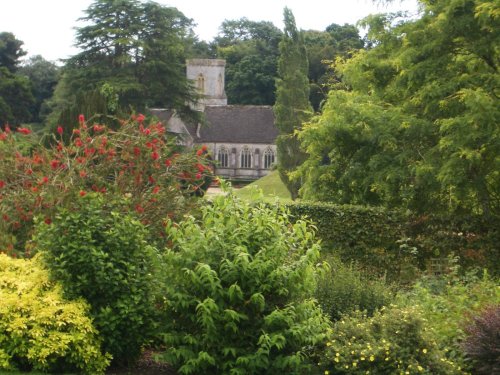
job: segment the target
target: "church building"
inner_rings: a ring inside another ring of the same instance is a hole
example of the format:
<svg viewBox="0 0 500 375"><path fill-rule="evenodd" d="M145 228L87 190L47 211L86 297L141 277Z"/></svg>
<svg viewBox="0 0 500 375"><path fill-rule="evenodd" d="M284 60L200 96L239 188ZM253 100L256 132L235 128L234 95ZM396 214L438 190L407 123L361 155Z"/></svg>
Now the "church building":
<svg viewBox="0 0 500 375"><path fill-rule="evenodd" d="M169 132L177 134L185 145L195 147L206 146L216 162L216 174L222 177L233 180L254 180L268 174L273 166L277 161L275 141L279 130L275 127L273 108L269 106L237 105L228 105L224 87L225 76L225 60L217 59L193 59L187 61L187 78L192 80L202 97L193 107L204 114L205 124L191 124L185 123L170 110L156 109L151 110L152 114L166 124Z"/></svg>

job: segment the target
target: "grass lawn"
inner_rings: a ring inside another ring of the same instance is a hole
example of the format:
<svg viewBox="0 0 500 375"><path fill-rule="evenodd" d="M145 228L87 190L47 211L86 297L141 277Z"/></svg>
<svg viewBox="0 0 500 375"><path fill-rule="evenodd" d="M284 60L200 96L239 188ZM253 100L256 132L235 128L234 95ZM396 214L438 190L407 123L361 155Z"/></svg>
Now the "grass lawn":
<svg viewBox="0 0 500 375"><path fill-rule="evenodd" d="M275 170L268 175L263 177L240 189L235 190L235 195L242 199L251 201L258 197L258 189L262 190L265 200L272 201L277 197L281 201L291 201L290 193L282 182L277 171Z"/></svg>

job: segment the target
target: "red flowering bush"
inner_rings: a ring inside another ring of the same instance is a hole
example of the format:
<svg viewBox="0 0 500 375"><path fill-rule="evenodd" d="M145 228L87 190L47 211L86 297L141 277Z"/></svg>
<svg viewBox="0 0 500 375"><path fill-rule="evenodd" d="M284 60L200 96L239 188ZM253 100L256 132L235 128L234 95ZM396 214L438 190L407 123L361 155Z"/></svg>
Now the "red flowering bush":
<svg viewBox="0 0 500 375"><path fill-rule="evenodd" d="M165 221L186 211L194 201L193 197L212 172L205 152L180 152L175 138L167 136L165 127L161 123L151 122L147 124L144 116L140 115L124 121L119 129L112 130L103 125L87 123L81 115L79 119L79 126L73 130L68 142L63 142L64 130L59 126L53 144L48 147L41 146L34 135L26 128L19 128L16 133L7 128L0 131L0 250L16 256L23 252L29 255L29 246L24 246L31 234L34 216L41 215L47 223L51 222L55 208L62 206L71 207L71 202L91 191L124 197L128 203L127 210L134 211L143 224L149 227L154 235L162 235Z"/></svg>

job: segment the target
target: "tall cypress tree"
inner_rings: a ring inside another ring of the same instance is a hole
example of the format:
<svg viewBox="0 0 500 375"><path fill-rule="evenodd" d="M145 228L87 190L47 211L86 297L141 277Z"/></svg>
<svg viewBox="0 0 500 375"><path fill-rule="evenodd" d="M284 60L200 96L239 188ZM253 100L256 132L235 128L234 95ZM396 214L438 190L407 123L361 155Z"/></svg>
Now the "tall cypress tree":
<svg viewBox="0 0 500 375"><path fill-rule="evenodd" d="M302 123L308 120L312 114L312 107L309 100L308 61L303 35L297 29L294 16L290 9L285 6L284 13L284 34L279 46L280 52L280 57L278 61L278 78L276 82L276 102L274 108L275 120L280 133L277 139L278 169L281 179L291 193L292 199L297 199L301 184L300 180L292 179L290 175L305 160L306 154L300 149L300 145L295 132L302 128Z"/></svg>

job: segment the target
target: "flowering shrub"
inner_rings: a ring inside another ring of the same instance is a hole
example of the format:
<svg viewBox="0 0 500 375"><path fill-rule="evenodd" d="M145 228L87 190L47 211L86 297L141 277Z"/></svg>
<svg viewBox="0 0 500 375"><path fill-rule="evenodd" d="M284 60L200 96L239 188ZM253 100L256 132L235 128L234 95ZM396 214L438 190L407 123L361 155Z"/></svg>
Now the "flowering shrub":
<svg viewBox="0 0 500 375"><path fill-rule="evenodd" d="M330 323L316 303L308 298L314 289L316 268L319 257L319 247L308 224L301 220L292 225L285 209L261 205L254 207L239 201L230 194L216 197L211 205L203 207L200 221L192 217L177 225L171 223L167 224L167 234L173 245L165 254L168 295L167 311L168 318L164 336L167 349L164 359L177 367L180 374L256 374L301 373L309 366L308 353L324 339Z"/></svg>
<svg viewBox="0 0 500 375"><path fill-rule="evenodd" d="M439 349L436 343L436 337L432 330L428 328L418 309L412 308L398 308L394 306L377 311L371 319L361 312L356 312L335 323L320 364L324 369L324 374L461 374L460 367L445 357L445 353Z"/></svg>
<svg viewBox="0 0 500 375"><path fill-rule="evenodd" d="M48 225L42 221L36 227L34 242L45 263L49 267L52 277L63 284L65 295L71 298L85 298L91 306L90 313L96 326L103 338L103 348L112 355L115 363L131 363L139 356L142 346L154 337L157 319L158 273L159 254L157 250L146 243L146 232L144 226L130 215L120 213L120 206L127 202L106 199L97 193L90 193L77 201L72 210L62 208L54 215L52 223Z"/></svg>
<svg viewBox="0 0 500 375"><path fill-rule="evenodd" d="M55 372L68 371L94 375L103 374L109 363L109 356L101 354L100 340L88 314L89 306L83 301L68 301L63 298L61 286L49 280L49 275L37 258L29 260L12 259L4 254L0 255L0 370L12 370L16 368L24 370L30 369Z"/></svg>
<svg viewBox="0 0 500 375"><path fill-rule="evenodd" d="M47 148L37 144L35 136L26 128L19 128L15 133L8 128L0 132L0 216L0 249L10 254L24 250L24 245L31 234L34 216L41 215L49 224L56 207L69 206L76 196L84 196L90 192L98 192L102 194L123 196L128 200L127 211L134 211L141 221L155 231L156 237L163 232L164 221L188 209L194 194L204 182L205 177L212 174L205 151L201 149L195 153L179 152L174 138L167 136L165 127L160 123L151 122L147 124L144 116L140 115L123 122L119 129L113 131L103 125L87 123L81 115L78 128L74 129L69 137L62 127L58 127L53 144Z"/></svg>

